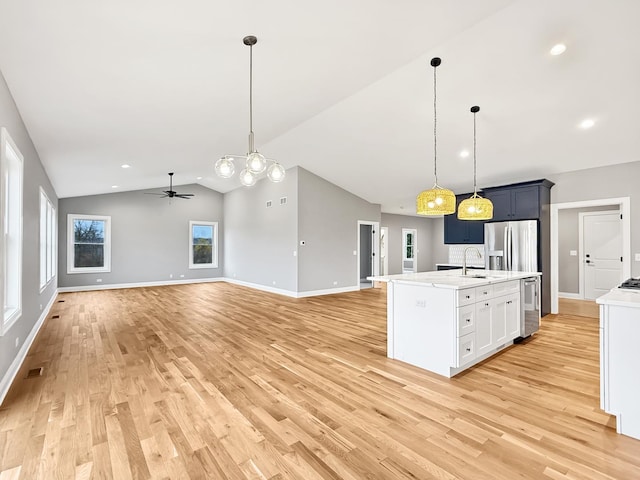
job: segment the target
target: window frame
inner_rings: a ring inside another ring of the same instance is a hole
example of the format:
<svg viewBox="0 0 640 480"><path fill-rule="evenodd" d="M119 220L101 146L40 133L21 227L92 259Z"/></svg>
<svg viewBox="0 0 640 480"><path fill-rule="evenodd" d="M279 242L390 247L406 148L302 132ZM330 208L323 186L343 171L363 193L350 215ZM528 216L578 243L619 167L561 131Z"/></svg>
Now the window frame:
<svg viewBox="0 0 640 480"><path fill-rule="evenodd" d="M0 237L0 275L3 285L0 289L0 303L3 307L0 319L0 336L5 334L22 316L22 286L23 242L24 238L23 225L24 200L23 196L24 172L24 158L6 128L2 127L0 131L0 181L4 186L0 188L0 229L2 233ZM11 293L16 305L9 310L6 305L7 297L7 288L10 284L13 289ZM8 247L9 229L18 236ZM9 212L7 210L12 204L17 199L17 206ZM19 177L11 181L9 176L13 174ZM13 248L10 256L7 252L7 248ZM7 272L7 268L12 268L13 272ZM11 257L11 264L9 264L7 257ZM13 155L8 154L9 149Z"/></svg>
<svg viewBox="0 0 640 480"><path fill-rule="evenodd" d="M80 214L67 214L67 274L96 273L107 273L111 272L111 216ZM104 236L104 265L101 267L74 267L75 251L74 246L75 246L74 223L75 220L105 221Z"/></svg>
<svg viewBox="0 0 640 480"><path fill-rule="evenodd" d="M189 258L189 269L218 268L218 222L213 221L197 221L191 220L189 223L189 246L188 244L189 252L188 254ZM198 264L194 263L193 252L193 230L194 226L209 226L213 228L212 235L212 262L205 264Z"/></svg>
<svg viewBox="0 0 640 480"><path fill-rule="evenodd" d="M40 293L46 288L57 275L57 214L56 209L41 185L40 190L40 237L39 241L40 259Z"/></svg>

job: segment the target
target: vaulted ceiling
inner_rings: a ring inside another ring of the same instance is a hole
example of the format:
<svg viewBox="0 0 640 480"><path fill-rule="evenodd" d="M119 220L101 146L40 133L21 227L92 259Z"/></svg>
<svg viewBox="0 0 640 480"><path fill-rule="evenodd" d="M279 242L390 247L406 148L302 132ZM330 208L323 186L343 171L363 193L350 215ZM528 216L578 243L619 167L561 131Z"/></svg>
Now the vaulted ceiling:
<svg viewBox="0 0 640 480"><path fill-rule="evenodd" d="M212 166L221 155L246 152L249 127L249 51L241 39L251 33L259 38L254 50L254 128L257 149L288 167L301 166L371 202L381 204L384 212L413 214L415 194L433 184L433 71L428 62L436 55L443 59L438 71L438 183L461 193L473 190L473 156L460 157L461 150L473 151L472 105L479 105L477 154L480 187L533 179L560 172L640 160L637 109L640 103L640 3L636 0L583 1L577 0L372 0L304 2L290 0L188 1L22 1L0 0L0 67L58 195L64 197L166 186L168 171L175 171L175 184L198 183L222 192L239 187L239 181L216 178ZM566 53L553 57L548 50L559 42L567 45ZM587 117L595 122L589 130L578 126Z"/></svg>

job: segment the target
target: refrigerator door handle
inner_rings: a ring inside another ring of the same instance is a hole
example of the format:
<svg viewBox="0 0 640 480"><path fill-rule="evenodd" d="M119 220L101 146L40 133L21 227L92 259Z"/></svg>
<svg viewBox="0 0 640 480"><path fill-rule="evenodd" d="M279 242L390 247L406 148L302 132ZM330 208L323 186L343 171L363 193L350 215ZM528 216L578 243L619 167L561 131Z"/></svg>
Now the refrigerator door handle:
<svg viewBox="0 0 640 480"><path fill-rule="evenodd" d="M504 227L504 234L503 239L504 243L503 248L503 254L505 262L505 270L510 270L509 257L509 239L508 237L509 227L508 225Z"/></svg>

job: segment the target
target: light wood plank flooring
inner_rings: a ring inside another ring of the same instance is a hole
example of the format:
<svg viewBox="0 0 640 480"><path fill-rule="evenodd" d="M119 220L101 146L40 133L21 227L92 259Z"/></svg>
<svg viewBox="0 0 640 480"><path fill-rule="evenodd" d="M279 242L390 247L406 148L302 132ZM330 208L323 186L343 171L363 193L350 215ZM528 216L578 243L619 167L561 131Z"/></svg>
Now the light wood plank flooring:
<svg viewBox="0 0 640 480"><path fill-rule="evenodd" d="M583 316L595 318L599 318L599 306L595 301L591 300L574 299L564 298L558 298L558 312L562 314L578 316Z"/></svg>
<svg viewBox="0 0 640 480"><path fill-rule="evenodd" d="M386 358L386 306L384 289L375 288L352 293L304 299L293 299L222 283L60 294L0 412L0 480L29 479L432 479L640 479L640 441L615 434L614 419L599 409L598 320L566 315L546 316L539 334L450 380ZM43 377L25 379L28 368L44 367Z"/></svg>

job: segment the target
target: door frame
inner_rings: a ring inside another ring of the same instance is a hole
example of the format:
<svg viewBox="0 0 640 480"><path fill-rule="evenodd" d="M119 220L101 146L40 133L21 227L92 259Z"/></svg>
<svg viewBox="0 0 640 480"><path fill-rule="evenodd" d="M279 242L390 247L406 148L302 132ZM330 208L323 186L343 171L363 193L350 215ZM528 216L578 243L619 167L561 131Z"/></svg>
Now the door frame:
<svg viewBox="0 0 640 480"><path fill-rule="evenodd" d="M627 278L631 276L631 238L630 234L631 230L630 215L630 197L620 197L616 198L559 203L550 204L550 234L551 238L550 259L551 313L558 314L558 211L564 209L570 209L600 206L619 206L619 213L623 215L622 224L622 240L623 244L622 253L623 257L622 274L623 278Z"/></svg>
<svg viewBox="0 0 640 480"><path fill-rule="evenodd" d="M373 233L372 236L372 276L379 276L379 239L380 241L379 232L379 222L375 221L357 220L357 248L354 252L356 253L356 286L360 289L360 235L361 225L371 225Z"/></svg>
<svg viewBox="0 0 640 480"><path fill-rule="evenodd" d="M381 248L380 255L381 255L380 259L382 270L382 275L389 275L388 265L389 249L389 228L385 226L380 227L380 238L381 240L384 233L385 242L386 254L383 258L382 255L382 245Z"/></svg>
<svg viewBox="0 0 640 480"><path fill-rule="evenodd" d="M585 299L584 278L584 264L583 260L584 256L584 216L593 216L607 214L620 214L620 210L602 210L604 211L584 212L579 212L578 215L579 220L578 224L579 232L579 238L578 255L580 260L579 263L579 289L578 293L580 299Z"/></svg>
<svg viewBox="0 0 640 480"><path fill-rule="evenodd" d="M413 237L414 241L413 246L413 273L416 273L418 270L418 263L417 265L418 258L417 237L418 232L417 228L402 228L401 230L402 234L401 241L402 254L401 261L401 272L404 273L405 249L406 248L405 243L406 233L410 232L414 234Z"/></svg>

